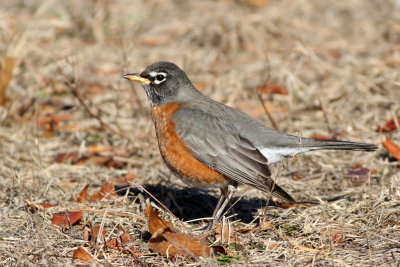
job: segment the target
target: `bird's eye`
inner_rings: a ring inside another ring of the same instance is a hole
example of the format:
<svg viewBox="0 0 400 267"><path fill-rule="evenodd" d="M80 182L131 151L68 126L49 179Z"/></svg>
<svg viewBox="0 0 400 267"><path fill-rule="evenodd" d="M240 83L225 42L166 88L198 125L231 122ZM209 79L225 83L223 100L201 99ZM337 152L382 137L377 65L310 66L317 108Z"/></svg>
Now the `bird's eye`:
<svg viewBox="0 0 400 267"><path fill-rule="evenodd" d="M165 76L160 74L159 73L156 77L156 80L161 81L163 81L165 78Z"/></svg>

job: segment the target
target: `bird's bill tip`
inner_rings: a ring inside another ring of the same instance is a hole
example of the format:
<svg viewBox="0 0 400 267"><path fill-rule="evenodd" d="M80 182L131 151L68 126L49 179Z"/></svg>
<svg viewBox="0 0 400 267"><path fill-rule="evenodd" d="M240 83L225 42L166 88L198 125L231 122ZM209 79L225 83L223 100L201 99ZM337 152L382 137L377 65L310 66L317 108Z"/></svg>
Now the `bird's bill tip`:
<svg viewBox="0 0 400 267"><path fill-rule="evenodd" d="M144 84L150 84L150 80L145 78L141 77L139 73L133 73L131 74L126 74L121 77L126 79Z"/></svg>

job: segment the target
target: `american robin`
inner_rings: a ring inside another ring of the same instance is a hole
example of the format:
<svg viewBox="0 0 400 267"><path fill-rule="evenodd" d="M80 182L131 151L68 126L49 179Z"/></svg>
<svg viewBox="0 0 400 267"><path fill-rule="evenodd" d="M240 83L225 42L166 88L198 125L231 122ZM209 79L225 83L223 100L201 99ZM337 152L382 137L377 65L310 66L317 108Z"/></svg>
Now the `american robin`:
<svg viewBox="0 0 400 267"><path fill-rule="evenodd" d="M234 193L238 184L245 184L268 193L290 203L295 203L294 199L271 179L271 172L268 165L303 152L325 149L330 150L344 150L375 151L377 146L369 144L335 140L317 140L286 134L267 127L240 111L210 99L195 88L184 71L174 64L169 62L157 62L147 67L142 73L126 74L123 78L141 83L148 97L161 155L169 169L177 176L192 185L203 187L220 187L221 195L213 214L212 225L218 222L227 204Z"/></svg>

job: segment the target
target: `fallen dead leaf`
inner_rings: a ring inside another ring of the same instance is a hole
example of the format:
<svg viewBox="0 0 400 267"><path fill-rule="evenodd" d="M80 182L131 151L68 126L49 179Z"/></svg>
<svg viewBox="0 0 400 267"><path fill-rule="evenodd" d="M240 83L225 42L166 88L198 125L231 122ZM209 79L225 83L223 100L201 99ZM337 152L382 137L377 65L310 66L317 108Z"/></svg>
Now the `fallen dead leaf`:
<svg viewBox="0 0 400 267"><path fill-rule="evenodd" d="M220 246L210 247L202 243L197 239L186 234L182 233L175 229L171 223L158 217L159 212L154 210L151 206L148 206L145 211L146 216L148 220L148 224L149 230L152 235L147 245L153 250L156 251L169 258L172 258L178 255L196 257L211 257L216 255L222 251Z"/></svg>
<svg viewBox="0 0 400 267"><path fill-rule="evenodd" d="M84 203L84 202L97 200L108 199L114 198L118 196L115 191L115 187L113 183L111 182L106 183L108 184L102 184L98 192L92 195L90 195L88 189L89 191L90 184L86 185L80 192L77 197L76 202L80 203Z"/></svg>
<svg viewBox="0 0 400 267"><path fill-rule="evenodd" d="M56 163L69 163L73 165L83 165L89 163L97 164L98 165L102 165L111 168L115 168L119 169L124 167L127 163L122 161L116 160L113 156L105 155L101 155L97 153L88 153L79 157L77 152L65 152L67 153L62 153L58 154L55 158Z"/></svg>
<svg viewBox="0 0 400 267"><path fill-rule="evenodd" d="M71 226L75 224L81 220L83 216L83 214L81 211L77 211L75 212L67 212L56 214L53 215L52 220L52 224L60 226L61 225L66 225Z"/></svg>
<svg viewBox="0 0 400 267"><path fill-rule="evenodd" d="M59 125L58 124L62 121L70 120L72 118L72 114L61 114L57 115L47 116L37 120L37 124L45 130L43 137L47 138L50 137L54 136L55 132L55 131L59 129Z"/></svg>
<svg viewBox="0 0 400 267"><path fill-rule="evenodd" d="M297 173L293 173L292 175L292 179L295 181L298 181L302 179L303 178L300 174L296 172Z"/></svg>
<svg viewBox="0 0 400 267"><path fill-rule="evenodd" d="M78 159L78 153L74 152L68 152L64 153L61 153L56 156L55 161L58 163L64 163L69 162L73 163L74 162Z"/></svg>
<svg viewBox="0 0 400 267"><path fill-rule="evenodd" d="M79 259L87 262L92 260L93 258L93 256L88 253L83 247L79 246L74 252L72 256L73 259Z"/></svg>
<svg viewBox="0 0 400 267"><path fill-rule="evenodd" d="M145 214L148 221L148 225L149 231L152 235L160 229L167 227L171 229L171 231L178 231L173 227L172 223L169 222L158 217L160 211L154 210L152 206L147 206L145 210Z"/></svg>
<svg viewBox="0 0 400 267"><path fill-rule="evenodd" d="M398 118L393 119L387 119L385 122L384 126L378 127L377 127L376 131L379 132L388 132L393 131L399 128L397 127L400 123L400 116L396 117ZM397 120L397 125L396 123ZM394 120L396 119L396 121Z"/></svg>
<svg viewBox="0 0 400 267"><path fill-rule="evenodd" d="M119 225L118 228L120 230L123 232L120 236L121 243L125 245L126 246L130 245L134 240L135 242L135 237L126 232L126 230Z"/></svg>
<svg viewBox="0 0 400 267"><path fill-rule="evenodd" d="M397 145L391 140L390 139L386 139L386 140L382 142L382 144L387 150L390 154L392 156L396 159L400 161L400 147Z"/></svg>
<svg viewBox="0 0 400 267"><path fill-rule="evenodd" d="M98 200L106 199L110 199L115 197L118 196L115 191L115 187L113 183L111 182L106 183L108 184L103 184L100 189L99 192L96 193L91 196L92 199L100 199Z"/></svg>
<svg viewBox="0 0 400 267"><path fill-rule="evenodd" d="M84 203L85 202L89 199L90 199L90 196L88 191L90 186L90 184L87 184L80 192L78 195L76 202L80 203Z"/></svg>
<svg viewBox="0 0 400 267"><path fill-rule="evenodd" d="M115 185L124 186L128 186L129 184L129 182L131 182L136 179L137 179L137 176L132 173L129 172L124 176L114 179L114 183Z"/></svg>
<svg viewBox="0 0 400 267"><path fill-rule="evenodd" d="M106 243L107 247L114 250L121 250L122 248L120 241L119 242L118 238L113 238L106 241Z"/></svg>
<svg viewBox="0 0 400 267"><path fill-rule="evenodd" d="M107 232L105 228L102 229L101 234L99 234L100 232L101 225L96 225L91 228L90 239L93 244L97 243L101 244L104 243L105 237L107 234Z"/></svg>
<svg viewBox="0 0 400 267"><path fill-rule="evenodd" d="M288 91L282 86L274 83L270 83L256 89L256 91L259 94L275 94L288 95Z"/></svg>

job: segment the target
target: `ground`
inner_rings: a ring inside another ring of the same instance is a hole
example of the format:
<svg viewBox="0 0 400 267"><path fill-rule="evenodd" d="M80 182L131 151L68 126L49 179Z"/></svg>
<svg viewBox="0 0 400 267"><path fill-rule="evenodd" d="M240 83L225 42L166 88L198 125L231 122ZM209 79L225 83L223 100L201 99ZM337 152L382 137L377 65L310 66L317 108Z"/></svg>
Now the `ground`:
<svg viewBox="0 0 400 267"><path fill-rule="evenodd" d="M117 265L133 265L139 262L131 256L100 245L90 245L81 234L98 222L108 231L110 237L117 234L117 225L134 236L133 246L142 265L174 265L211 266L223 263L262 266L269 265L370 266L375 265L398 266L400 261L400 190L399 161L394 160L380 144L388 137L400 145L400 130L384 133L375 130L387 120L400 115L400 1L321 1L291 0L249 1L241 0L190 1L173 0L151 1L78 1L15 1L0 2L0 48L3 65L7 57L17 59L6 93L8 99L0 109L0 265L69 265L79 262L71 257L79 245L87 248L94 258L92 264ZM224 220L235 232L235 243L228 244L211 235L207 241L224 245L230 255L218 259L179 257L172 260L149 250L147 242L150 236L144 217L144 208L151 203L161 211L161 216L170 221L180 230L194 236L201 235L199 218L210 217L219 191L188 188L168 171L159 154L145 94L141 88L121 78L122 74L142 71L147 65L160 60L172 61L183 68L196 86L213 99L243 110L266 125L273 126L256 92L257 88L275 84L288 91L287 95L263 93L262 97L278 130L307 137L319 135L380 145L373 153L321 151L298 156L272 166L273 178L297 200L314 204L285 209L270 202L266 194L248 187L240 187L234 200L241 198ZM133 175L130 192L119 191L123 196L91 202L76 203L77 194L89 183L91 194L101 186L128 173ZM54 212L87 209L80 223L71 227L55 226L50 222ZM27 202L58 204L48 209L27 207Z"/></svg>

